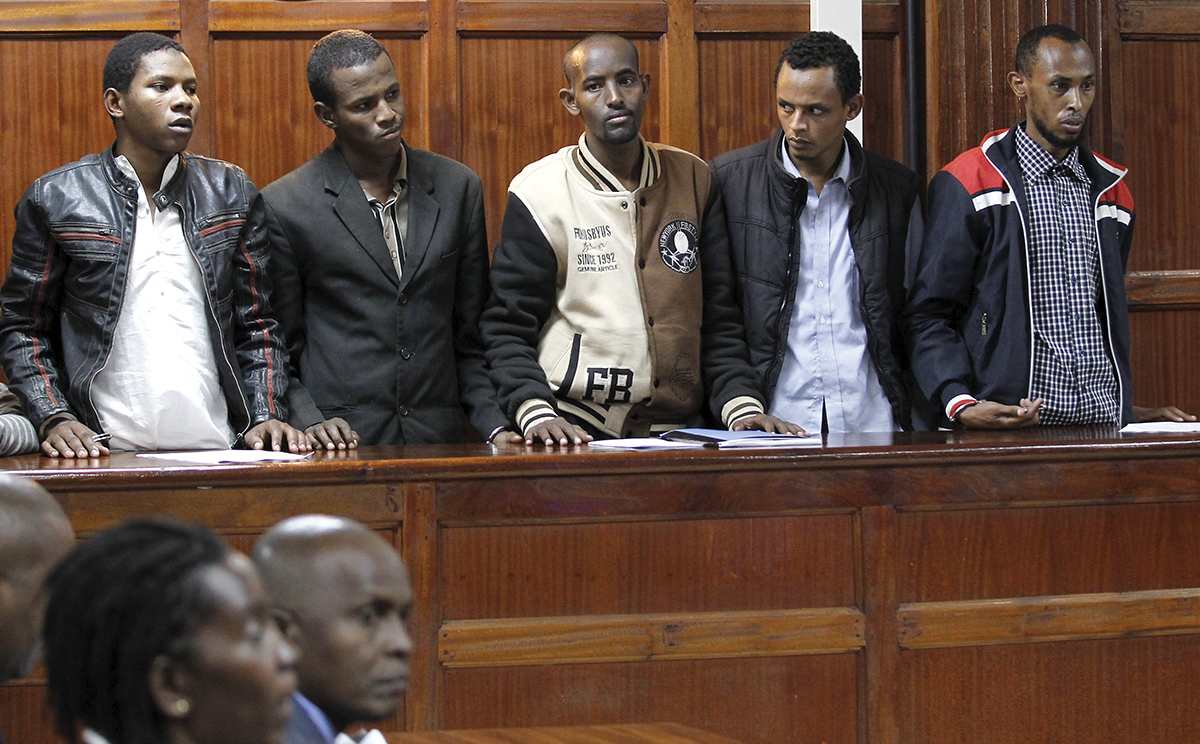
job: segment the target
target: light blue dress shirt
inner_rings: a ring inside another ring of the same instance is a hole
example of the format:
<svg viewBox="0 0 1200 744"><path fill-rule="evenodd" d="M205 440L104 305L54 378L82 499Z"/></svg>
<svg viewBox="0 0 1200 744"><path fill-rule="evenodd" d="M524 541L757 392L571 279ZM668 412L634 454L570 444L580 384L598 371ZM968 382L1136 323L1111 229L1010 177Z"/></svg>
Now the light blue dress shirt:
<svg viewBox="0 0 1200 744"><path fill-rule="evenodd" d="M848 145L844 145L839 166L832 179L826 182L819 195L809 182L807 201L798 219L800 239L799 279L789 327L785 356L768 413L798 424L810 433L821 432L823 413L830 432L894 431L896 427L890 406L867 348L867 333L860 305L861 282L850 239L848 223L851 202L847 186L851 165ZM780 154L784 168L794 177L803 178L789 158L785 139Z"/></svg>

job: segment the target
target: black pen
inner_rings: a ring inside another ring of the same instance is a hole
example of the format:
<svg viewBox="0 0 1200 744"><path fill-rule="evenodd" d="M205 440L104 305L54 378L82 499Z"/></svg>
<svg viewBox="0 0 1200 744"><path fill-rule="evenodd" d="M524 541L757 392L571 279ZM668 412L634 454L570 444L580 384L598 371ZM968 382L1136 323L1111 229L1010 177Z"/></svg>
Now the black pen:
<svg viewBox="0 0 1200 744"><path fill-rule="evenodd" d="M97 434L92 436L92 442L95 444L99 444L107 442L114 436L110 433L103 433L101 434Z"/></svg>

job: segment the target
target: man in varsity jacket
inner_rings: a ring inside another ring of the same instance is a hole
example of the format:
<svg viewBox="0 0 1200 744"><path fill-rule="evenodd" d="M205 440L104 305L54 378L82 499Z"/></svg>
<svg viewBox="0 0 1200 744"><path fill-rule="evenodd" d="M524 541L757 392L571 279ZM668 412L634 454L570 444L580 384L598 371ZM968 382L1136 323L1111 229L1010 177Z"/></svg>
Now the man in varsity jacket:
<svg viewBox="0 0 1200 744"><path fill-rule="evenodd" d="M578 142L525 168L512 182L501 237L492 264L493 298L482 320L487 356L502 404L529 443L578 444L596 437L643 437L694 422L706 402L713 417L727 428L797 433L800 428L765 414L759 384L748 362L743 330L734 298L721 204L706 164L684 151L645 142L639 134L649 76L640 73L637 49L622 37L599 33L576 44L563 59L568 86L559 92L566 109L584 119L585 131Z"/></svg>
<svg viewBox="0 0 1200 744"><path fill-rule="evenodd" d="M923 392L948 421L970 428L1014 428L1036 425L1124 424L1136 420L1196 420L1173 407L1153 409L1132 406L1129 327L1124 275L1134 227L1134 202L1123 180L1127 170L1097 156L1082 143L1086 118L1095 96L1095 63L1087 44L1070 28L1052 25L1030 30L1017 44L1016 71L1009 74L1010 87L1025 106L1029 120L988 136L979 147L964 153L934 177L929 188L930 217L907 313L912 367Z"/></svg>

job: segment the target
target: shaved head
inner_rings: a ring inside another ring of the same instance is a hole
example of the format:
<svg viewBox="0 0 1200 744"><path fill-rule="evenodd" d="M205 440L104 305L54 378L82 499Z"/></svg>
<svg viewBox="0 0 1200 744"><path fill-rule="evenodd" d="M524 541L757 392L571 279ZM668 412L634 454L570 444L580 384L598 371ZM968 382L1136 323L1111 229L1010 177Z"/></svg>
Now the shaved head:
<svg viewBox="0 0 1200 744"><path fill-rule="evenodd" d="M394 714L409 677L408 657L413 647L404 624L412 605L412 594L405 568L395 549L375 532L352 520L324 515L307 515L288 519L271 528L257 543L252 554L275 605L280 626L302 653L297 668L300 692L325 713L338 730L354 721L377 721Z"/></svg>
<svg viewBox="0 0 1200 744"><path fill-rule="evenodd" d="M73 545L74 534L67 518L59 505L44 488L30 480L0 473L0 682L25 676L38 658L38 644L44 602L42 583L48 571Z"/></svg>
<svg viewBox="0 0 1200 744"><path fill-rule="evenodd" d="M568 86L573 86L586 58L588 48L602 44L615 44L623 46L632 54L635 70L640 70L640 60L637 48L633 43L617 34L603 32L590 35L573 45L564 56L563 65L563 72Z"/></svg>

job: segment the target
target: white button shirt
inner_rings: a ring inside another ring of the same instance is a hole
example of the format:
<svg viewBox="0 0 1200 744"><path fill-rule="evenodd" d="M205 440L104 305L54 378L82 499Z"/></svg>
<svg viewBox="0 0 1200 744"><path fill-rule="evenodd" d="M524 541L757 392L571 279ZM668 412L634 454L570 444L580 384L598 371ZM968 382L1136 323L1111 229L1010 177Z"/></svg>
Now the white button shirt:
<svg viewBox="0 0 1200 744"><path fill-rule="evenodd" d="M890 406L867 348L867 333L860 306L861 283L849 235L848 222L851 202L847 186L851 165L848 145L844 145L838 170L818 194L809 182L807 201L799 217L800 248L799 275L794 306L789 325L786 351L769 414L797 423L809 432L821 432L823 412L830 432L894 431L896 427ZM784 167L793 177L802 178L789 157L784 140L780 156Z"/></svg>
<svg viewBox="0 0 1200 744"><path fill-rule="evenodd" d="M122 155L115 159L120 170L139 184L136 230L121 308L109 357L93 383L92 394L104 431L113 435L109 448L121 450L228 449L235 437L228 421L227 405L219 382L207 317L204 282L197 261L186 245L178 206L151 213L149 201L130 162ZM168 183L178 168L178 155L167 166L162 183Z"/></svg>

